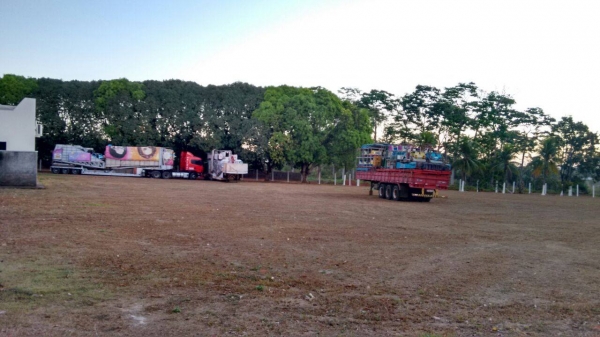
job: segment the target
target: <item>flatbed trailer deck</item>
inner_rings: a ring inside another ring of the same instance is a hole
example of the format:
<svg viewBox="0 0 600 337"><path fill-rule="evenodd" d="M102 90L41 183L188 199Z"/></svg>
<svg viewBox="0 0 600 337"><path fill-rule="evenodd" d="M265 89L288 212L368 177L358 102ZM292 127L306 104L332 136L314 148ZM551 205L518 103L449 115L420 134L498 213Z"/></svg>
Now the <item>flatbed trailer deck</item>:
<svg viewBox="0 0 600 337"><path fill-rule="evenodd" d="M443 190L448 189L450 179L451 171L408 169L388 169L380 168L366 171L356 171L356 178L371 183L369 194L372 195L373 189L377 189L380 198L399 201L404 200L429 201L433 198L438 197L438 190Z"/></svg>

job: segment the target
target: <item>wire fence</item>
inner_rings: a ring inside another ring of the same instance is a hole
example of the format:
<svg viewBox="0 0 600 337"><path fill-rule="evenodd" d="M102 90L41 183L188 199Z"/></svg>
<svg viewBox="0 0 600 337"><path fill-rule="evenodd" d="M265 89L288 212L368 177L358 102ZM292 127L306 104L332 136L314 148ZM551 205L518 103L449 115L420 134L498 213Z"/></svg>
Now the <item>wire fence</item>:
<svg viewBox="0 0 600 337"><path fill-rule="evenodd" d="M461 192L490 192L506 194L537 194L546 195L550 194L572 196L588 195L594 197L596 196L596 192L600 190L600 183L589 181L581 184L563 185L553 182L550 190L548 183L539 183L526 182L520 183L515 181L511 182L503 182L497 181L494 183L481 183L478 181L468 184L463 179L458 179L448 187L449 189Z"/></svg>
<svg viewBox="0 0 600 337"><path fill-rule="evenodd" d="M311 170L307 178L308 183L354 186L360 186L360 182L355 179L355 169L347 170L344 168L336 168L332 165L328 165L315 168ZM262 170L250 169L246 175L243 175L242 180L249 181L268 181L279 182L300 183L302 178L301 174L297 169L284 167L284 170L273 170L270 174Z"/></svg>

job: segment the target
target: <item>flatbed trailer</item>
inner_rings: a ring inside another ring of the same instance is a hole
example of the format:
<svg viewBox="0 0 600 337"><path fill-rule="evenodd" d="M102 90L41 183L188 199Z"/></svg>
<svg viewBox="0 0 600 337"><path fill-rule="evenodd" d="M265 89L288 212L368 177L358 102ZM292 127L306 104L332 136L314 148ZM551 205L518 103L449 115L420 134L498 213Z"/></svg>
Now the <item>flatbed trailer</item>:
<svg viewBox="0 0 600 337"><path fill-rule="evenodd" d="M380 143L376 144L366 144L361 147L356 170L356 178L371 183L369 194L373 195L373 189L377 189L379 197L391 200L411 200L428 202L433 198L438 197L438 191L448 189L451 175L451 166L445 163L442 154L427 146L416 146L409 144L391 144Z"/></svg>
<svg viewBox="0 0 600 337"><path fill-rule="evenodd" d="M130 168L108 169L94 169L83 167L77 167L65 165L55 164L51 166L51 172L57 174L95 175L102 176L138 177L170 178L196 179L197 174L188 172L168 171L150 167L144 168Z"/></svg>
<svg viewBox="0 0 600 337"><path fill-rule="evenodd" d="M448 189L450 179L451 171L408 169L374 169L369 171L356 171L356 178L371 183L369 194L372 195L374 189L378 190L378 194L380 198L399 201L404 200L429 201L433 198L438 197L438 190L443 190Z"/></svg>
<svg viewBox="0 0 600 337"><path fill-rule="evenodd" d="M179 170L174 170L175 153L172 149L152 146L146 147L127 147L110 145L106 147L104 154L94 153L94 149L75 145L56 144L52 155L53 159L51 169L52 173L59 174L75 174L128 177L147 177L168 179L173 178L180 178L194 180L198 178L226 181L239 181L242 175L248 173L248 164L244 163L230 150L214 150L208 154L208 172L205 172L205 166L203 160L187 151L180 151Z"/></svg>

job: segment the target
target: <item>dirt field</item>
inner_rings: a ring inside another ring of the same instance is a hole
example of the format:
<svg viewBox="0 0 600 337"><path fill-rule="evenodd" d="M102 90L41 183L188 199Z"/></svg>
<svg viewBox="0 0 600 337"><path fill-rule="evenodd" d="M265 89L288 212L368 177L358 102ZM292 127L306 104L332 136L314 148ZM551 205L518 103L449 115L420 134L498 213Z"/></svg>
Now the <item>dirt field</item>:
<svg viewBox="0 0 600 337"><path fill-rule="evenodd" d="M0 189L0 336L100 336L113 335L166 336L274 335L297 336L600 336L600 198L444 192L450 198L424 203L392 202L367 195L367 188L276 183L226 183L198 181L51 175L40 175L44 190Z"/></svg>

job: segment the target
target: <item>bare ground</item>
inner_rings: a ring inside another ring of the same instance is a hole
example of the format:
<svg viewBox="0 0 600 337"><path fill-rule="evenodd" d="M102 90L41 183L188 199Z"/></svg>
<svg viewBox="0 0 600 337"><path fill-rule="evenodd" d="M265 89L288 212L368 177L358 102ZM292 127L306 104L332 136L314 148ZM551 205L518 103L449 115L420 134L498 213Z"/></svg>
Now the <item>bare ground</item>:
<svg viewBox="0 0 600 337"><path fill-rule="evenodd" d="M392 202L368 195L366 188L276 183L242 183L53 175L41 174L44 190L0 189L0 336L202 335L379 336L600 336L600 199L550 196L444 192L449 197L426 203Z"/></svg>

